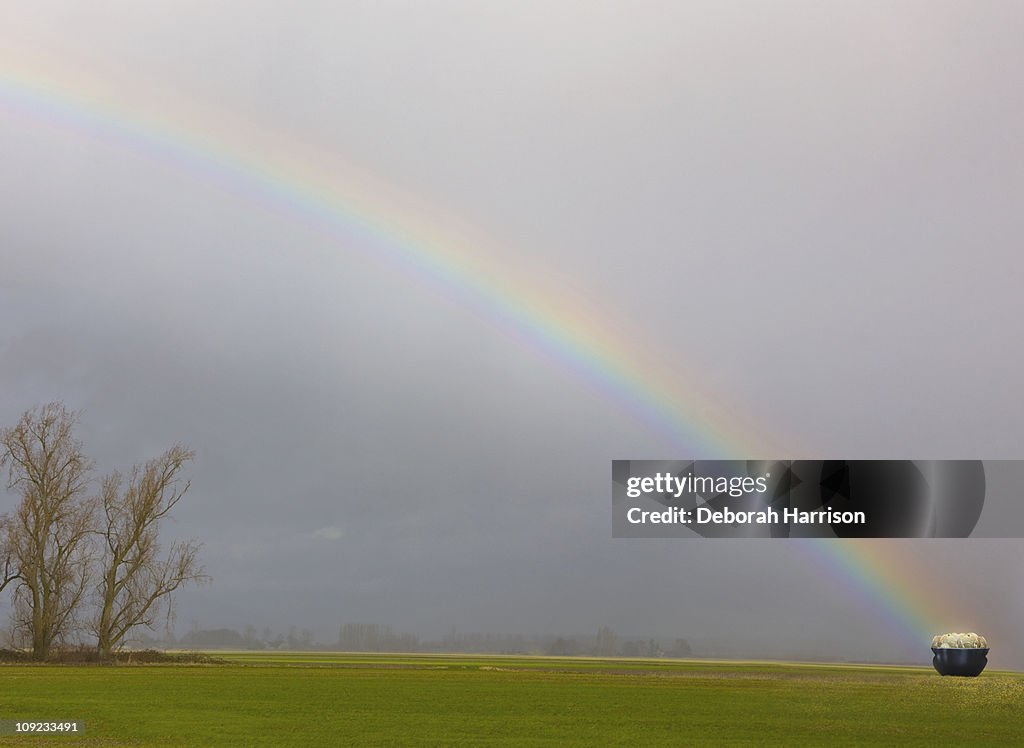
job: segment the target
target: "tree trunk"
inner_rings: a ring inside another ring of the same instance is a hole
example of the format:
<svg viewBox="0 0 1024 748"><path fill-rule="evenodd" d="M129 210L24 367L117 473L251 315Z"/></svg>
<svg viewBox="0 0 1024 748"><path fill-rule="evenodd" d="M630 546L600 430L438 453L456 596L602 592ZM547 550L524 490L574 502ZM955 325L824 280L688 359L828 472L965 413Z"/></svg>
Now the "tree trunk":
<svg viewBox="0 0 1024 748"><path fill-rule="evenodd" d="M50 642L44 633L37 633L33 638L32 660L43 661L47 659L50 649Z"/></svg>
<svg viewBox="0 0 1024 748"><path fill-rule="evenodd" d="M113 605L112 592L114 583L112 578L114 569L108 575L97 634L97 647L100 658L106 660L111 657L114 644L112 626Z"/></svg>

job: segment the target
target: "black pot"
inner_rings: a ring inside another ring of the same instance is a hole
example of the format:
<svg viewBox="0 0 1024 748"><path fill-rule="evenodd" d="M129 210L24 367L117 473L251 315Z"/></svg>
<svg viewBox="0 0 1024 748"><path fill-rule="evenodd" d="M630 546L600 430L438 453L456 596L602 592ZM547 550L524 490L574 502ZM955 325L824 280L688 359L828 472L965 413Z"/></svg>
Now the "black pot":
<svg viewBox="0 0 1024 748"><path fill-rule="evenodd" d="M940 675L962 676L973 677L977 676L983 671L987 664L988 648L931 648L934 654L933 665Z"/></svg>

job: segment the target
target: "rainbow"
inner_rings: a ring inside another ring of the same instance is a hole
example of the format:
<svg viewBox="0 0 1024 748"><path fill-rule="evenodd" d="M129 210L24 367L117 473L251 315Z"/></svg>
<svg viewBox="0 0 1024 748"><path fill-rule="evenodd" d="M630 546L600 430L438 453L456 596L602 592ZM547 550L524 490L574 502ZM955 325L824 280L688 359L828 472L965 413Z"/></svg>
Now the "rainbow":
<svg viewBox="0 0 1024 748"><path fill-rule="evenodd" d="M656 346L633 346L611 334L615 323L567 297L564 288L545 288L539 279L545 274L517 271L478 249L484 242L465 239L471 231L444 232L432 211L327 154L279 136L224 120L187 102L142 100L138 111L119 99L116 84L18 71L0 65L0 103L10 114L123 149L190 173L280 211L285 210L345 241L346 248L367 250L390 266L437 286L569 370L674 445L685 445L697 457L722 457L736 451L761 455L768 441L754 434L728 408L705 395L693 375L642 353Z"/></svg>
<svg viewBox="0 0 1024 748"><path fill-rule="evenodd" d="M878 622L897 637L909 656L920 653L935 634L950 631L987 631L998 633L992 622L980 620L975 612L978 608L968 586L958 584L954 595L942 587L943 574L922 567L919 557L908 546L909 542L896 539L864 539L860 540L808 540L795 546L797 551L831 578L839 580L849 600L873 602L862 614L880 618Z"/></svg>
<svg viewBox="0 0 1024 748"><path fill-rule="evenodd" d="M801 456L779 454L773 444L727 408L708 397L693 374L647 356L635 330L628 339L611 334L616 326L558 288L545 287L537 274L521 273L480 249L485 245L468 226L446 231L438 223L435 212L331 155L265 130L259 131L189 101L120 80L88 78L67 69L45 69L45 62L17 66L0 53L0 111L72 137L88 138L189 173L319 227L348 248L362 250L421 280L439 287L578 377L663 438L673 450L685 450L685 457L770 459ZM956 629L963 612L947 610L927 581L935 575L916 567L895 541L790 540L791 546L842 581L852 600L883 614L886 625L901 631L908 645L925 646L933 632Z"/></svg>

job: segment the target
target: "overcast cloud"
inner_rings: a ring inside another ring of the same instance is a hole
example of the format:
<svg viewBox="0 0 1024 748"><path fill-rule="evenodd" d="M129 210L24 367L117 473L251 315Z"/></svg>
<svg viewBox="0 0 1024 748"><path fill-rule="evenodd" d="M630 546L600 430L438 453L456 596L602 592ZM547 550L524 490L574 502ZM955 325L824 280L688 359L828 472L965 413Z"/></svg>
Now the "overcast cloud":
<svg viewBox="0 0 1024 748"><path fill-rule="evenodd" d="M445 286L387 260L386 242L275 202L254 185L17 100L7 82L47 77L56 88L199 135L211 121L243 134L261 132L295 148L260 159L324 153L323 173L363 173L398 224L414 204L446 235L463 236L481 262L598 311L628 339L656 342L660 362L698 375L699 385L797 457L1024 458L1022 254L1023 6L1015 2L779 3L178 2L163 4L103 1L6 3L0 9L0 423L11 424L28 406L57 398L82 411L81 436L103 471L148 458L179 440L197 449L192 488L168 533L202 539L213 585L181 594L179 626L307 625L328 641L345 621L376 621L432 637L458 629L533 633L590 632L607 623L622 635L716 637L765 648L817 641L845 656L873 656L856 638L882 636L888 620L786 542L611 540L609 513L610 459L708 456L703 445L674 443ZM1024 625L1024 596L1017 581L1024 541L908 542L923 569L969 592L971 624L1006 637Z"/></svg>

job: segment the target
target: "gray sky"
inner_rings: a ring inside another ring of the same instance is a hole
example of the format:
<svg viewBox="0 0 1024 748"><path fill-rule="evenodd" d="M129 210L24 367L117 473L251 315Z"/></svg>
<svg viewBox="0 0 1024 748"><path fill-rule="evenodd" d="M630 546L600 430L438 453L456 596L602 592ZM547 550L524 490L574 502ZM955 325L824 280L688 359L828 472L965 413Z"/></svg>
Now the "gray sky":
<svg viewBox="0 0 1024 748"><path fill-rule="evenodd" d="M1023 458L1024 404L1019 396L1024 305L1020 298L1022 161L1021 4L1013 2L781 3L174 2L164 3L7 2L0 9L0 418L7 425L32 404L58 398L84 411L81 434L102 470L128 466L182 440L197 449L193 489L167 533L201 538L214 585L181 594L179 624L307 626L328 639L344 621L376 621L434 636L449 629L547 633L590 632L607 623L624 635L722 637L765 648L819 640L845 656L871 656L885 632L885 618L784 542L611 540L610 459L686 457L685 450L446 288L386 261L383 243L274 203L251 184L15 99L10 83L44 79L58 90L192 134L238 132L240 152L258 132L282 151L248 154L260 161L323 154L319 169L345 190L357 172L397 226L415 204L439 231L462 239L481 262L594 310L627 341L655 341L659 363L698 374L699 386L787 448L809 457ZM1008 636L1024 625L1024 593L995 581L1024 560L1024 541L907 542L921 566L971 592L978 629Z"/></svg>

